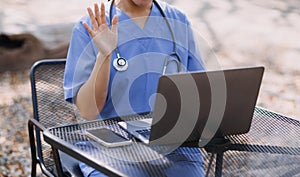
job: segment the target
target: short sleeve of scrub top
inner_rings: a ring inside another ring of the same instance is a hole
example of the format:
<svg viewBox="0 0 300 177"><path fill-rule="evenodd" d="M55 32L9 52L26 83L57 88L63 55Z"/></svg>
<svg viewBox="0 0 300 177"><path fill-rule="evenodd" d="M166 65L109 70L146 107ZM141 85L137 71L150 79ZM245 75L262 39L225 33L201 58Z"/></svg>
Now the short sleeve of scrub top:
<svg viewBox="0 0 300 177"><path fill-rule="evenodd" d="M135 22L119 9L113 6L112 10L112 14L117 14L119 18L118 29L118 47L120 55L126 59L129 64L128 70L121 72L116 70L113 66L112 62L117 57L115 50L112 54L110 76L107 100L102 110L97 118L108 118L125 115L151 111L153 106L155 94L159 77L161 76L165 60L168 55L173 52L174 44L170 31L165 21L157 7L153 5L150 15L143 29L137 26ZM88 79L93 69L98 51L97 47L81 23L84 21L91 25L89 17L85 16L81 21L74 26L70 43L64 77L64 91L66 100L73 103L79 89ZM184 71L196 71L205 69L199 50L193 36L192 30L189 22L183 13L163 2L159 2L166 15L176 39L177 48L175 49L181 58L181 62ZM173 73L177 72L177 65L173 62L168 65L168 73ZM109 21L108 10L110 6L106 6L106 15L107 21Z"/></svg>

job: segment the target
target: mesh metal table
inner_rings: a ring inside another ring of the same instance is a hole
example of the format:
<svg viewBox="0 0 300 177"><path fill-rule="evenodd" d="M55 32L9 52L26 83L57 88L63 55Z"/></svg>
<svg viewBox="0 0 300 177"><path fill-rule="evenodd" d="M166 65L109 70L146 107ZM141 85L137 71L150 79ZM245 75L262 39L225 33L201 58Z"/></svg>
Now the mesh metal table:
<svg viewBox="0 0 300 177"><path fill-rule="evenodd" d="M246 134L225 137L231 142L221 151L216 152L218 156L217 160L212 160L215 154L207 151L207 148L202 148L205 164L204 169L208 176L220 175L227 176L300 176L300 122L298 121L262 108L256 107L251 127L250 132ZM133 176L135 169L141 169L147 172L151 176L163 176L162 171L173 163L167 159L155 149L154 149L135 141L132 145L118 148L107 148L97 143L91 142L82 132L87 129L102 126L107 126L120 133L124 136L129 136L117 126L118 119L101 120L49 128L44 134L45 141L52 145L55 151L60 150L111 176ZM125 170L128 166L128 161L132 162L129 166L134 167L132 171ZM155 159L157 165L152 165L148 162Z"/></svg>

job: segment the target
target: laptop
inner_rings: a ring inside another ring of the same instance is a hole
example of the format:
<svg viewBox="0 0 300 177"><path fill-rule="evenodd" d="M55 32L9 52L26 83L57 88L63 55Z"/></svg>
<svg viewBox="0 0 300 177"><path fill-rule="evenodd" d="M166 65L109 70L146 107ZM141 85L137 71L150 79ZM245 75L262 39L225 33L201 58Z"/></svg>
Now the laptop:
<svg viewBox="0 0 300 177"><path fill-rule="evenodd" d="M159 79L155 102L153 111L145 117L142 115L134 115L141 117L137 120L125 121L120 121L119 126L147 145L166 145L177 144L187 146L199 146L199 142L207 142L216 137L223 137L229 135L243 134L249 131L261 84L264 71L264 67L258 66L256 67L247 67L231 69L183 73L167 75L162 75Z"/></svg>

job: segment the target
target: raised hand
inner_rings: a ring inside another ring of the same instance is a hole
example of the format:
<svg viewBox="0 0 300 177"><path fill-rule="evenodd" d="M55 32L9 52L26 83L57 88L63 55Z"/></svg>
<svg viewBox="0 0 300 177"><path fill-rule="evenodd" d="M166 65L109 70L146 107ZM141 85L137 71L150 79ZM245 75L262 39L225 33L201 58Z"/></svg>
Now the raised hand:
<svg viewBox="0 0 300 177"><path fill-rule="evenodd" d="M108 27L105 15L105 8L104 3L101 3L101 8L99 12L99 9L98 4L94 4L94 14L91 8L87 8L88 13L92 24L92 28L88 26L87 22L83 22L83 25L88 32L90 34L97 46L101 55L105 57L111 54L114 49L116 48L117 44L117 38L118 34L117 33L117 29L118 17L115 15L112 20L112 25L111 29Z"/></svg>

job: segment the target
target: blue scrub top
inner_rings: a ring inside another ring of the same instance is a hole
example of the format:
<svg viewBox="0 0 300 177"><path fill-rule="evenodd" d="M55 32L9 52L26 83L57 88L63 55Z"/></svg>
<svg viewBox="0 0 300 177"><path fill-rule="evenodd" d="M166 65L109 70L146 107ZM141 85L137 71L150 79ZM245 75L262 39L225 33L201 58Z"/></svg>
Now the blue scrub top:
<svg viewBox="0 0 300 177"><path fill-rule="evenodd" d="M127 70L122 72L116 70L113 66L113 60L117 57L115 51L112 53L110 76L107 100L98 118L108 118L151 111L154 105L155 95L159 77L162 73L165 60L168 55L173 52L174 42L167 24L158 8L153 4L150 15L143 29L142 29L122 11L113 5L112 14L117 14L119 18L118 31L118 47L120 55L126 59L129 65ZM91 26L89 16L85 16L75 26L72 33L65 71L64 82L65 100L72 102L81 86L87 81L93 69L98 51L97 47L88 33L83 26L81 22L85 21ZM194 39L191 27L187 17L181 12L163 2L158 2L165 13L175 35L177 47L176 51L180 55L183 72L203 70L204 66L199 50ZM177 72L177 63L171 62L168 66L167 73L173 73ZM109 5L106 5L106 18L109 23Z"/></svg>

